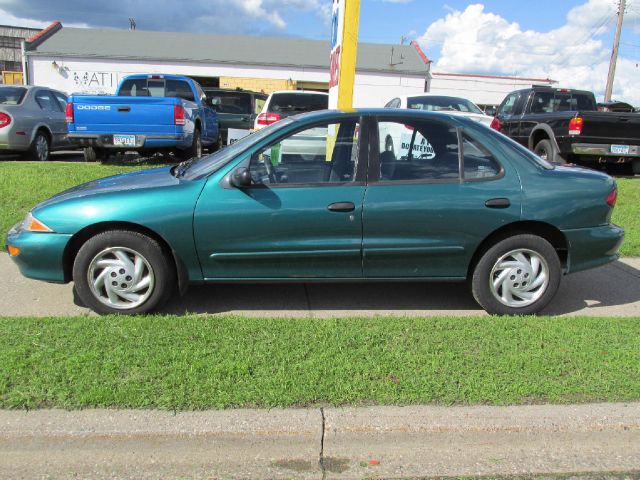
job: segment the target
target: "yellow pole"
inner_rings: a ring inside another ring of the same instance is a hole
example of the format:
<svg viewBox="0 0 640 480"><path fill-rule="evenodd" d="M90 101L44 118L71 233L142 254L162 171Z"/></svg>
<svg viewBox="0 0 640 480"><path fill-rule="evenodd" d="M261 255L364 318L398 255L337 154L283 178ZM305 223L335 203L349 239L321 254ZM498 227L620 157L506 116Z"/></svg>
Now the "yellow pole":
<svg viewBox="0 0 640 480"><path fill-rule="evenodd" d="M353 108L353 95L357 57L360 8L360 0L345 0L344 22L340 61L340 72L338 90L338 109L347 110Z"/></svg>

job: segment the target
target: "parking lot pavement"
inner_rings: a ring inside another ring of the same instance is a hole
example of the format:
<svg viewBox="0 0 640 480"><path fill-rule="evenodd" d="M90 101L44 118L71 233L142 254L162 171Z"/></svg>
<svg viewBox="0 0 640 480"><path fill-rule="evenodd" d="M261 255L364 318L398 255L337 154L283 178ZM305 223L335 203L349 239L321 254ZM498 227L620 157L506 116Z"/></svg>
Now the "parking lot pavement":
<svg viewBox="0 0 640 480"><path fill-rule="evenodd" d="M580 478L607 478L606 472L637 472L640 467L640 403L621 404L440 407L435 406L246 410L183 412L98 410L66 411L56 410L0 411L0 470L9 478L207 478L339 479L443 477L581 473Z"/></svg>
<svg viewBox="0 0 640 480"><path fill-rule="evenodd" d="M185 297L172 299L164 308L163 313L182 314L241 314L253 316L301 316L316 317L385 315L456 316L485 314L475 302L466 284L446 283L419 283L315 284L252 284L192 286ZM543 313L551 315L624 316L640 316L640 258L625 258L620 261L600 268L564 277L560 288L555 298ZM45 283L24 278L6 253L0 253L0 316L15 316L90 315L87 309L73 304L72 284L62 285Z"/></svg>

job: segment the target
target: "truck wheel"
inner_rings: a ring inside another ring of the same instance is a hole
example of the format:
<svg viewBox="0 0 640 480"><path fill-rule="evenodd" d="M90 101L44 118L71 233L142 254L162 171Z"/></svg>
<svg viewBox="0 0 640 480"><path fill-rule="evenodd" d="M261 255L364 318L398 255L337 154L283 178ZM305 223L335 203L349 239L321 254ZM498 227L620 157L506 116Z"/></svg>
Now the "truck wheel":
<svg viewBox="0 0 640 480"><path fill-rule="evenodd" d="M640 175L640 159L634 159L632 163L632 170L634 175Z"/></svg>
<svg viewBox="0 0 640 480"><path fill-rule="evenodd" d="M193 137L191 146L184 150L178 150L179 157L185 160L192 158L200 158L202 155L202 145L201 136L199 128L196 128L193 133Z"/></svg>
<svg viewBox="0 0 640 480"><path fill-rule="evenodd" d="M552 144L550 140L544 139L539 141L534 148L534 153L541 157L543 159L553 163L562 164L566 164L566 160L558 153Z"/></svg>
<svg viewBox="0 0 640 480"><path fill-rule="evenodd" d="M106 151L102 149L91 147L85 147L83 151L84 158L86 162L91 162L102 161L107 158Z"/></svg>

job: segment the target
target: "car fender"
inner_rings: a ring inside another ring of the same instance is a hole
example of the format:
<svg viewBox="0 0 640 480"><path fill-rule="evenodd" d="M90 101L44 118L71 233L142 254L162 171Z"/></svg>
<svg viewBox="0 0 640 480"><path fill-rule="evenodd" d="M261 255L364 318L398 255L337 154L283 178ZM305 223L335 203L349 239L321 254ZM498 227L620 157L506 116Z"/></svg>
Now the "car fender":
<svg viewBox="0 0 640 480"><path fill-rule="evenodd" d="M33 126L31 131L29 135L29 145L31 145L35 139L36 133L38 130L42 129L46 130L47 133L51 142L53 142L54 137L52 132L50 128L46 123L40 122Z"/></svg>
<svg viewBox="0 0 640 480"><path fill-rule="evenodd" d="M549 125L545 124L538 124L533 130L530 135L528 142L528 147L532 152L535 148L534 139L539 131L543 131L551 142L553 147L555 148L556 152L560 151L555 135L552 129Z"/></svg>

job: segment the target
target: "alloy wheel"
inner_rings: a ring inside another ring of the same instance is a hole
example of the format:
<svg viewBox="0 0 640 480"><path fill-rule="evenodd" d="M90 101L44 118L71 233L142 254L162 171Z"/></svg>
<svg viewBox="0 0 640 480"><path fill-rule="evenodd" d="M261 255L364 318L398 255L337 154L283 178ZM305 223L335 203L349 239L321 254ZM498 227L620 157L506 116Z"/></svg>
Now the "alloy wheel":
<svg viewBox="0 0 640 480"><path fill-rule="evenodd" d="M41 133L36 139L36 152L38 161L43 161L48 158L49 150L48 142L46 138Z"/></svg>

